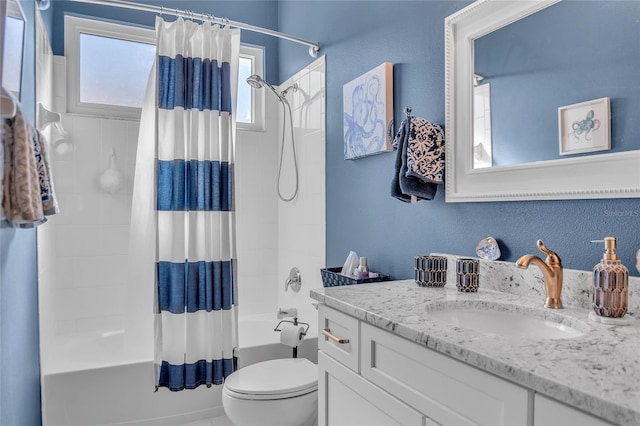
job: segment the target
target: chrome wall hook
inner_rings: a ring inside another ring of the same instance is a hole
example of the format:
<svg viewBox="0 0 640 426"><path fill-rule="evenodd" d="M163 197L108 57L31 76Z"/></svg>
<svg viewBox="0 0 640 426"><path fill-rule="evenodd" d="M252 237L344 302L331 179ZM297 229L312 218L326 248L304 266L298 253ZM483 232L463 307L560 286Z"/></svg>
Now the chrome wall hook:
<svg viewBox="0 0 640 426"><path fill-rule="evenodd" d="M411 118L412 116L412 107L408 106L405 106L404 109L405 114L407 118Z"/></svg>

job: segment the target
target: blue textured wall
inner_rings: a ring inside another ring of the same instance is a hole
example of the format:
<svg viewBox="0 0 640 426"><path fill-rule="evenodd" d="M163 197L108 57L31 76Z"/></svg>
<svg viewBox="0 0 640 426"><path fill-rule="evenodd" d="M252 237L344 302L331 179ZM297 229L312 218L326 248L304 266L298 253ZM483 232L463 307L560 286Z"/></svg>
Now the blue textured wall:
<svg viewBox="0 0 640 426"><path fill-rule="evenodd" d="M610 96L611 106L611 152L640 149L640 127L633 123L640 114L640 86L637 82L637 71L640 67L640 50L637 45L640 38L640 1L602 2L564 1L481 38L474 43L475 72L486 78L481 83L491 83L492 144L494 165L504 165L561 158L558 152L558 107ZM616 22L613 26L600 25L604 22Z"/></svg>
<svg viewBox="0 0 640 426"><path fill-rule="evenodd" d="M389 190L394 166L395 152L349 161L343 160L342 85L385 61L394 62L394 105L396 122L403 118L403 106L411 105L415 114L443 125L445 120L444 99L444 18L471 2L446 1L285 1L280 4L280 30L322 43L327 65L327 146L326 150L327 216L327 266L340 266L351 249L368 258L372 270L390 273L393 278L410 278L413 273L413 256L432 252L445 252L463 255L475 255L475 244L490 234L501 241L505 260L514 261L522 254L537 253L536 240L543 239L548 247L558 252L566 268L589 269L601 258L601 246L589 244L589 240L610 235L617 236L622 260L636 276L634 253L640 246L640 201L636 199L470 203L445 204L443 188L439 188L436 200L409 205L390 197ZM304 48L282 41L280 45L280 82L311 61Z"/></svg>
<svg viewBox="0 0 640 426"><path fill-rule="evenodd" d="M5 223L0 223L0 426L33 426L41 424L40 395L38 300L37 287L37 261L36 230L31 230L7 228ZM28 23L27 28L22 87L22 110L31 122L35 122L35 45L34 4L32 0L20 0Z"/></svg>
<svg viewBox="0 0 640 426"><path fill-rule="evenodd" d="M136 0L135 3L144 3L167 8L193 11L228 18L235 21L248 23L257 26L276 30L278 25L277 18L277 2L270 0L223 1L217 0L206 1L200 0ZM143 11L138 11L114 7L93 5L65 0L55 0L53 10L53 36L51 40L54 55L64 55L64 14L72 14L78 16L95 17L154 28L155 14ZM265 47L265 77L268 81L277 80L278 52L277 39L257 33L243 30L241 37L242 43L254 44ZM164 16L169 20L174 17Z"/></svg>

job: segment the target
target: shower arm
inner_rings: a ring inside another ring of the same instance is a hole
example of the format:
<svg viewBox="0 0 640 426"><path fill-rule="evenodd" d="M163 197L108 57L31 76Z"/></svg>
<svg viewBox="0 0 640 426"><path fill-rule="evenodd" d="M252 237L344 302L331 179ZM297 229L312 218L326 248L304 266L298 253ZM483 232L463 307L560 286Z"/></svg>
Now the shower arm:
<svg viewBox="0 0 640 426"><path fill-rule="evenodd" d="M298 85L297 83L293 83L295 84L291 85L282 91L281 90L280 96L283 98L285 98L289 90L294 90L292 91L297 92L298 90Z"/></svg>

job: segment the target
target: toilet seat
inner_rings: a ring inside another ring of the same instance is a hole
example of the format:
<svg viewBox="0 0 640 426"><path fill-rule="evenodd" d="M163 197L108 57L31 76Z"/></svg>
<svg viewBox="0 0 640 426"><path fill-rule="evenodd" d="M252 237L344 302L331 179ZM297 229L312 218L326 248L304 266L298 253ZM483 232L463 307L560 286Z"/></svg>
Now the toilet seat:
<svg viewBox="0 0 640 426"><path fill-rule="evenodd" d="M238 370L226 378L223 391L229 396L240 399L265 400L283 399L295 397L316 391L318 375L317 366L305 358L288 358L261 362Z"/></svg>

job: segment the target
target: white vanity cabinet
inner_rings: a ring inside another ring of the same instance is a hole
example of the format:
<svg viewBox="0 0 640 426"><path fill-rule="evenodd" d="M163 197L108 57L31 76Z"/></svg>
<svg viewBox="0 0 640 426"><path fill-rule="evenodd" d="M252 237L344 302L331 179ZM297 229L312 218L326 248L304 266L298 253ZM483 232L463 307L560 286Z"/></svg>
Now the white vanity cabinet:
<svg viewBox="0 0 640 426"><path fill-rule="evenodd" d="M591 426L612 426L608 422L539 394L530 389L517 385L338 311L320 303L319 309L318 370L319 426L354 425L456 425ZM326 328L334 338L322 336Z"/></svg>
<svg viewBox="0 0 640 426"><path fill-rule="evenodd" d="M528 390L496 377L337 311L320 304L319 313L319 425L388 425L392 424L411 425L526 425L528 421ZM323 329L328 329L342 343L323 336Z"/></svg>
<svg viewBox="0 0 640 426"><path fill-rule="evenodd" d="M612 426L612 424L602 419L598 418L539 394L536 394L534 404L534 426L553 426L557 425L574 426Z"/></svg>

